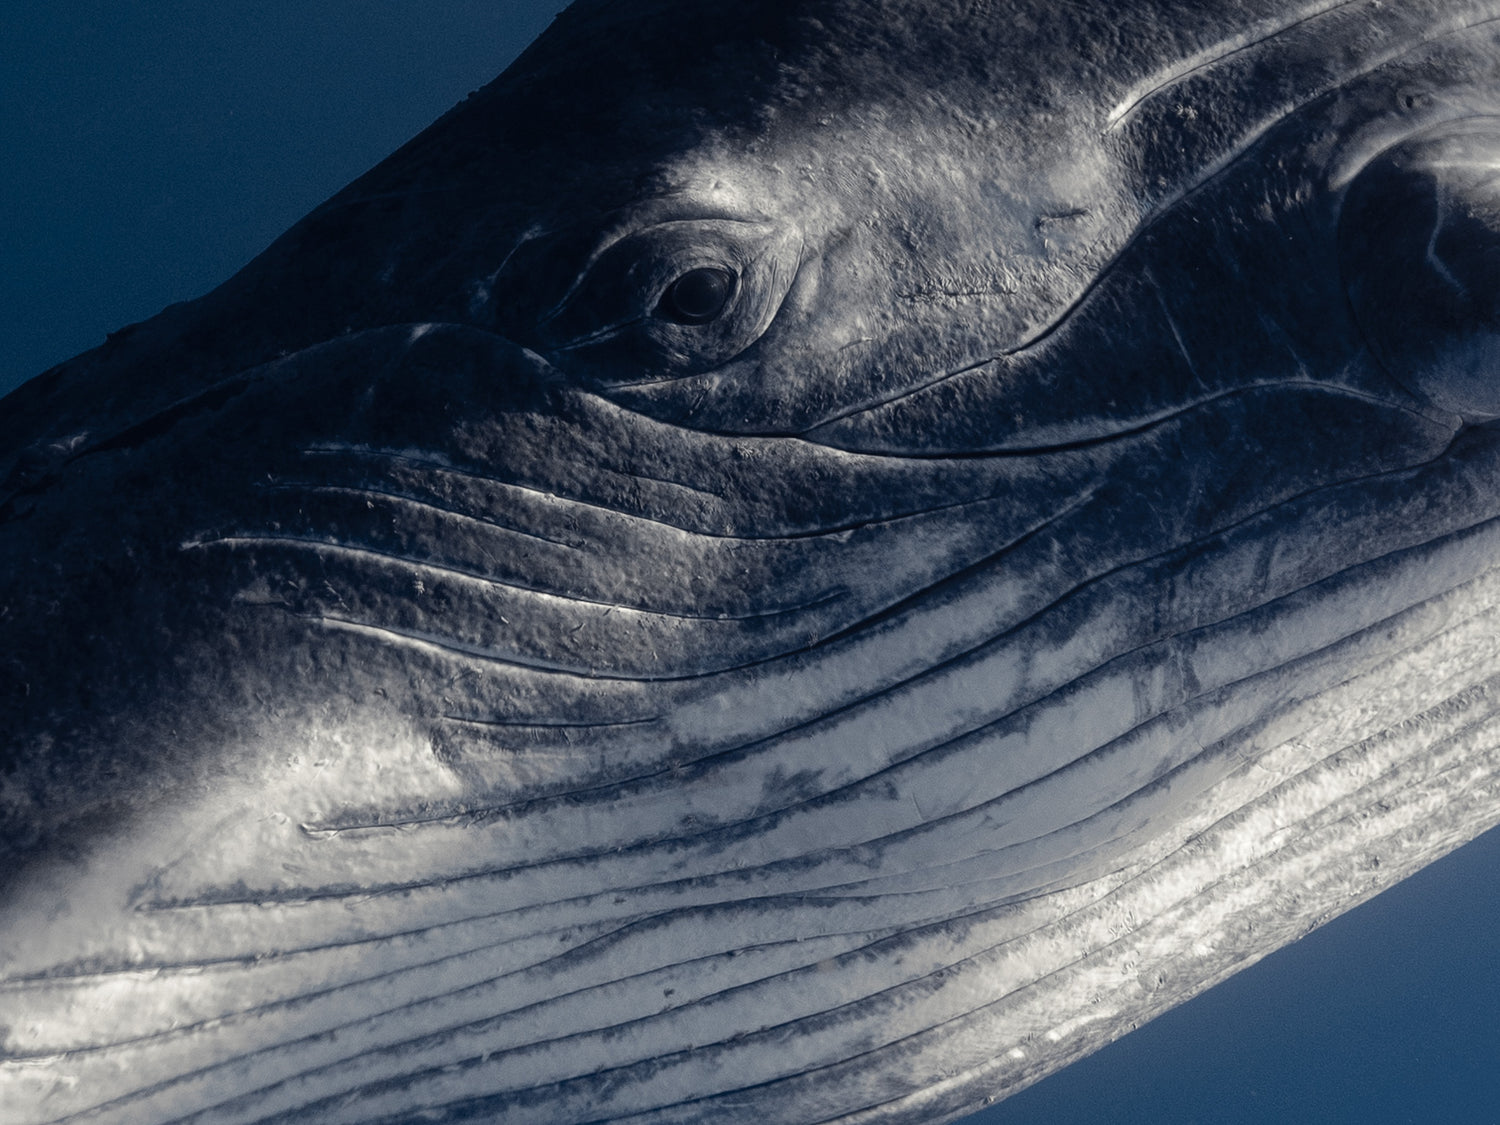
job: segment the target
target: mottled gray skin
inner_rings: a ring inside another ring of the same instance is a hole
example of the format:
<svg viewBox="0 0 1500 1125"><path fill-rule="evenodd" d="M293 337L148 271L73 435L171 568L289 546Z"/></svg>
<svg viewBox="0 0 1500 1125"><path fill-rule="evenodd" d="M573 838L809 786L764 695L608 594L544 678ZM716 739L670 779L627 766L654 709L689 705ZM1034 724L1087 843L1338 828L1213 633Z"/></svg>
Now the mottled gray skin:
<svg viewBox="0 0 1500 1125"><path fill-rule="evenodd" d="M1427 862L1500 819L1495 738L1500 280L1500 0L1310 3L831 0L727 5L579 2L506 73L295 227L237 277L25 385L0 408L0 1099L24 1122L92 1121L919 1122L947 1120L1053 1071ZM676 284L706 271L725 285L700 311Z"/></svg>

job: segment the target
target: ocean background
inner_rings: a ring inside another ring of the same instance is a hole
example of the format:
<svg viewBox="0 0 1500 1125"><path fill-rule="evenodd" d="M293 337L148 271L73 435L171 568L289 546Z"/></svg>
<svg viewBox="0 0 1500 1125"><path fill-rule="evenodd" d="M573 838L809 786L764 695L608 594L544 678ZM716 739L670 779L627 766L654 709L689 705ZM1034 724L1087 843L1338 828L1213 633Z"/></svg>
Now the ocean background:
<svg viewBox="0 0 1500 1125"><path fill-rule="evenodd" d="M291 223L500 71L563 5L531 0L258 0L47 0L45 4L9 5L0 25L0 392L103 340L106 333L208 290L245 263ZM1093 1056L970 1120L967 1125L1228 1125L1287 1122L1344 1125L1500 1123L1500 833L1491 833L1402 885Z"/></svg>

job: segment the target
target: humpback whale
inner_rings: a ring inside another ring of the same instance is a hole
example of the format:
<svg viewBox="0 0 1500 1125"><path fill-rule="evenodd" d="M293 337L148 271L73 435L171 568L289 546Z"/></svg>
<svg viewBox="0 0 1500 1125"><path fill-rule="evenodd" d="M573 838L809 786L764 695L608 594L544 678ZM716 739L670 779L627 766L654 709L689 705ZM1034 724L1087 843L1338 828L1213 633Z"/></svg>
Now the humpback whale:
<svg viewBox="0 0 1500 1125"><path fill-rule="evenodd" d="M3 429L4 1012L0 1095L27 1120L944 1120L1046 1074L1361 899L1492 824L1493 400L1486 383L1495 4L1081 5L762 4L714 17L665 4L578 6L509 73L318 211L226 286L55 370L6 401Z"/></svg>

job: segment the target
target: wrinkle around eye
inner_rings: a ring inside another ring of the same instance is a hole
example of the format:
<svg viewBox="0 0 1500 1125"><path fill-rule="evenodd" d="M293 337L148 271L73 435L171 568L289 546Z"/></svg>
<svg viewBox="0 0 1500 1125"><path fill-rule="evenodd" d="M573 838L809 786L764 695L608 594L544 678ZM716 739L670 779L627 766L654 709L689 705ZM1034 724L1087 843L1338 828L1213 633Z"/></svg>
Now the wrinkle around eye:
<svg viewBox="0 0 1500 1125"><path fill-rule="evenodd" d="M676 246L641 237L621 240L594 261L589 276L578 283L564 306L538 326L539 350L563 359L580 377L615 385L674 379L711 370L741 354L763 336L778 313L800 265L801 238L797 231L775 229L765 224L734 224L742 229L725 235L726 224L682 224L672 224Z"/></svg>

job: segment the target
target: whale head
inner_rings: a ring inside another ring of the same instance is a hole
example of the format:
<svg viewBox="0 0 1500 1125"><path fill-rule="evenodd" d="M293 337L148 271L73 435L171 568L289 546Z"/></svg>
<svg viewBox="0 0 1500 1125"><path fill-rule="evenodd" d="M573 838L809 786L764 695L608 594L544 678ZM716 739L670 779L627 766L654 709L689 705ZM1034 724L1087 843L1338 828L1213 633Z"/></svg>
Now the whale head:
<svg viewBox="0 0 1500 1125"><path fill-rule="evenodd" d="M0 1099L26 1122L936 1122L1031 1083L1385 887L1498 821L1494 691L1500 599L1500 198L1500 2L1312 3L753 1L712 10L680 0L579 0L513 67L291 229L236 277L24 385L0 411Z"/></svg>

